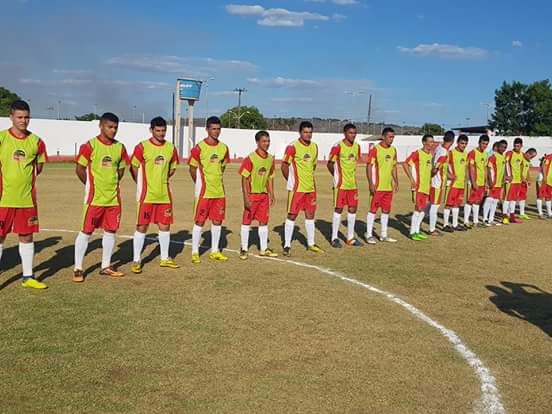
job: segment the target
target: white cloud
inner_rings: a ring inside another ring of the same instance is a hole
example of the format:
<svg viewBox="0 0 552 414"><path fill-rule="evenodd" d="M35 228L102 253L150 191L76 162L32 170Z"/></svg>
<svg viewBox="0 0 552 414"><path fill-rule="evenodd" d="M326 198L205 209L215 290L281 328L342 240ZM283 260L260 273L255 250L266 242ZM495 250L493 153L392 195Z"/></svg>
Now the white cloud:
<svg viewBox="0 0 552 414"><path fill-rule="evenodd" d="M523 43L522 42L518 40L514 40L513 42L512 40L512 47L516 48L520 48L523 47Z"/></svg>
<svg viewBox="0 0 552 414"><path fill-rule="evenodd" d="M344 6L351 5L355 5L359 4L359 0L330 0L330 3L332 3L336 5ZM305 0L306 2L317 3L325 3L328 1L326 0Z"/></svg>
<svg viewBox="0 0 552 414"><path fill-rule="evenodd" d="M338 22L342 22L343 21L347 18L346 16L342 14L337 13L332 15L332 19Z"/></svg>
<svg viewBox="0 0 552 414"><path fill-rule="evenodd" d="M165 82L145 81L108 80L90 79L84 79L66 78L58 80L48 80L28 78L22 78L18 81L23 84L47 86L77 86L94 85L98 86L102 85L109 86L136 87L143 89L158 89L160 88L165 89L172 86Z"/></svg>
<svg viewBox="0 0 552 414"><path fill-rule="evenodd" d="M266 9L259 5L241 5L231 4L226 6L227 13L237 16L243 16L247 17L254 16L258 17L257 24L262 26L277 27L299 27L304 26L305 21L328 21L330 17L316 13L308 12L300 12L292 11L282 8L272 8Z"/></svg>
<svg viewBox="0 0 552 414"><path fill-rule="evenodd" d="M456 45L434 43L432 44L420 44L413 48L398 47L398 50L402 53L423 57L434 56L445 58L468 59L485 58L488 54L487 50L475 47L463 47Z"/></svg>
<svg viewBox="0 0 552 414"><path fill-rule="evenodd" d="M319 82L314 80L298 79L294 79L279 77L268 79L249 78L248 81L251 84L262 87L271 88L317 88L323 85Z"/></svg>

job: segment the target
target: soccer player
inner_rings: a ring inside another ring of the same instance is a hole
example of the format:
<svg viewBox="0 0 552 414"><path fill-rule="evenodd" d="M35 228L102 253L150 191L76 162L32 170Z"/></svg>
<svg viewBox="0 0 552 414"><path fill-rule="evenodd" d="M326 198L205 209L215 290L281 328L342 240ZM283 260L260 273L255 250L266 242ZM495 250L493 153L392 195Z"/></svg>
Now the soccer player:
<svg viewBox="0 0 552 414"><path fill-rule="evenodd" d="M447 131L444 136L442 144L437 147L433 156L433 166L431 183L430 196L429 227L429 234L432 236L439 236L443 234L436 230L436 227L438 216L438 211L441 204L447 181L449 168L449 157L450 147L453 145L455 136L452 131Z"/></svg>
<svg viewBox="0 0 552 414"><path fill-rule="evenodd" d="M283 253L285 257L291 255L291 246L296 218L302 210L305 215L305 227L307 235L307 250L316 253L323 253L322 249L315 243L315 235L316 189L314 173L316 168L318 157L318 146L312 141L313 125L308 121L302 121L299 128L300 138L286 148L281 168L282 174L287 181L288 199L288 213L284 227L284 246Z"/></svg>
<svg viewBox="0 0 552 414"><path fill-rule="evenodd" d="M514 140L514 146L513 151L508 151L506 154L506 163L507 179L505 201L504 205L505 207L503 213L504 215L503 224L516 223L520 223L524 222L515 216L516 201L520 201L520 194L524 173L524 155L522 151L523 141L520 137Z"/></svg>
<svg viewBox="0 0 552 414"><path fill-rule="evenodd" d="M99 124L100 134L81 146L77 159L76 168L76 175L85 186L85 201L83 209L83 215L82 228L75 241L75 261L73 282L78 283L84 282L83 263L90 237L97 228L103 228L101 275L117 278L124 277L123 273L112 268L111 259L116 240L116 233L120 227L121 203L119 183L124 174L125 168L129 161L127 151L123 144L115 139L119 124L119 119L114 113L104 113L100 118Z"/></svg>
<svg viewBox="0 0 552 414"><path fill-rule="evenodd" d="M1 182L0 193L0 259L2 254L3 244L8 234L13 231L18 234L19 242L19 251L22 267L22 285L25 288L44 289L48 286L34 278L33 270L34 246L33 233L39 233L39 226L35 188L36 176L40 174L47 159L45 144L40 138L28 130L30 119L30 107L25 101L17 100L11 104L9 116L12 124L11 128L0 132L0 178Z"/></svg>
<svg viewBox="0 0 552 414"><path fill-rule="evenodd" d="M498 204L500 202L504 185L505 177L505 166L506 162L504 154L507 147L507 141L501 140L493 144L493 154L489 158L487 167L488 169L488 175L487 175L489 191L487 198L485 200L483 208L483 217L484 225L491 226L495 224L495 216ZM496 225L500 225L500 223L496 223Z"/></svg>
<svg viewBox="0 0 552 414"><path fill-rule="evenodd" d="M244 202L244 209L241 230L241 244L240 259L247 260L248 256L250 225L255 220L259 223L258 231L260 243L260 256L269 257L277 257L278 255L268 248L268 231L269 209L275 204L274 189L274 176L275 168L274 157L268 153L270 145L270 137L268 131L258 131L255 136L255 140L257 145L257 149L244 159L239 170L241 177Z"/></svg>
<svg viewBox="0 0 552 414"><path fill-rule="evenodd" d="M464 208L464 225L470 229L470 212L473 211L473 226L480 227L479 216L480 206L484 198L487 185L487 173L488 159L487 148L490 140L487 135L481 135L478 143L478 147L468 153L468 172L470 187L468 202Z"/></svg>
<svg viewBox="0 0 552 414"><path fill-rule="evenodd" d="M422 137L422 149L417 150L410 154L403 166L405 172L410 181L413 201L415 210L412 215L410 233L410 238L415 241L419 241L427 239L426 235L421 233L421 223L423 222L424 214L429 202L433 164L433 156L432 151L434 143L434 136L427 134Z"/></svg>
<svg viewBox="0 0 552 414"><path fill-rule="evenodd" d="M130 172L132 177L137 184L137 196L138 209L136 230L133 239L133 264L131 268L132 272L137 274L142 272L141 256L149 224L153 223L158 225L158 236L160 248L160 267L175 268L180 267L169 257L170 235L170 227L173 222L173 209L171 192L169 184L169 180L174 174L179 161L177 151L174 145L165 140L167 125L166 121L160 117L156 117L150 123L151 138L140 143L135 148L131 160Z"/></svg>
<svg viewBox="0 0 552 414"><path fill-rule="evenodd" d="M377 240L373 235L373 230L376 214L381 208L381 234L380 241L394 243L398 241L388 236L388 227L389 215L392 205L393 194L399 191L399 187L397 169L397 155L396 150L392 145L395 135L394 130L388 127L383 129L382 134L382 141L371 149L369 153L366 173L368 181L371 198L371 202L370 211L367 216L367 227L366 240L368 244L376 244Z"/></svg>
<svg viewBox="0 0 552 414"><path fill-rule="evenodd" d="M227 145L219 141L221 130L221 120L217 117L209 117L206 124L207 137L192 149L189 162L190 174L195 185L195 209L194 224L192 232L192 263L196 264L200 263L199 248L202 228L207 219L211 220L211 251L209 258L215 261L227 261L228 257L222 254L219 247L222 225L225 218L225 211L226 203L223 176L226 166L229 162L229 151Z"/></svg>
<svg viewBox="0 0 552 414"><path fill-rule="evenodd" d="M531 165L531 161L537 154L536 149L531 148L524 153L523 163L523 167L522 184L520 190L519 199L519 212L520 210L519 218L523 220L529 220L531 219L525 212L526 203L528 195L528 190L531 184L530 171Z"/></svg>
<svg viewBox="0 0 552 414"><path fill-rule="evenodd" d="M539 175L540 182L538 184L537 207L538 213L540 220L545 218L543 211L543 199L546 204L547 214L548 218L552 218L552 153L544 156L541 162L541 172Z"/></svg>
<svg viewBox="0 0 552 414"><path fill-rule="evenodd" d="M357 127L350 123L344 126L344 138L331 149L327 167L333 177L334 203L334 210L332 222L332 232L331 245L335 248L342 248L341 243L338 237L338 233L341 220L341 215L345 206L348 208L347 223L347 234L346 245L358 247L362 245L354 236L356 216L358 205L358 189L356 179L356 169L361 153L359 144L355 142L357 131Z"/></svg>
<svg viewBox="0 0 552 414"><path fill-rule="evenodd" d="M460 207L464 204L464 196L466 184L468 159L468 155L465 150L468 143L468 137L463 134L458 137L456 148L450 151L449 156L449 173L450 183L448 187L448 193L446 199L446 206L444 212L444 224L443 231L447 232L460 231L466 231L467 228L458 224ZM452 228L449 224L449 219L452 211Z"/></svg>

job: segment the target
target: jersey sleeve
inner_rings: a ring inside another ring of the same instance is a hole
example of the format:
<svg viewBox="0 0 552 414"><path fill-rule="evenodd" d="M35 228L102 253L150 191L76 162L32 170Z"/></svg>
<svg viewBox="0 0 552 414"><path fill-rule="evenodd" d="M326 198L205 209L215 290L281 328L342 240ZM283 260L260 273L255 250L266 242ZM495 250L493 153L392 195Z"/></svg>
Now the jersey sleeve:
<svg viewBox="0 0 552 414"><path fill-rule="evenodd" d="M468 163L471 165L475 165L475 151L470 151L468 155Z"/></svg>
<svg viewBox="0 0 552 414"><path fill-rule="evenodd" d="M142 144L138 144L135 148L131 159L131 165L136 168L139 168L144 161L144 149Z"/></svg>
<svg viewBox="0 0 552 414"><path fill-rule="evenodd" d="M329 156L329 162L336 162L339 156L340 149L340 145L336 145L332 147Z"/></svg>
<svg viewBox="0 0 552 414"><path fill-rule="evenodd" d="M121 159L120 159L118 167L119 169L123 169L130 164L130 160L126 149L124 145L121 145L122 149L121 150Z"/></svg>
<svg viewBox="0 0 552 414"><path fill-rule="evenodd" d="M369 152L368 157L368 161L366 162L370 165L374 165L377 156L377 152L376 147L373 147Z"/></svg>
<svg viewBox="0 0 552 414"><path fill-rule="evenodd" d="M360 145L358 145L357 150L357 159L360 163L361 157L361 150Z"/></svg>
<svg viewBox="0 0 552 414"><path fill-rule="evenodd" d="M86 143L80 146L79 153L77 157L77 163L83 167L87 167L91 160L92 150L92 148L89 142Z"/></svg>
<svg viewBox="0 0 552 414"><path fill-rule="evenodd" d="M406 161L405 161L408 165L413 166L419 161L419 155L418 151L414 151L407 157Z"/></svg>
<svg viewBox="0 0 552 414"><path fill-rule="evenodd" d="M45 144L43 140L39 138L36 158L36 162L40 164L46 163L47 161L47 155L46 148Z"/></svg>
<svg viewBox="0 0 552 414"><path fill-rule="evenodd" d="M244 177L248 177L250 176L253 169L253 166L250 158L248 155L243 161L239 169L239 174Z"/></svg>
<svg viewBox="0 0 552 414"><path fill-rule="evenodd" d="M176 169L177 166L180 162L178 155L178 152L176 148L173 148L173 152L172 157L170 161L170 169Z"/></svg>
<svg viewBox="0 0 552 414"><path fill-rule="evenodd" d="M222 162L222 166L225 167L229 162L230 164L230 156L228 147L226 145L226 151Z"/></svg>
<svg viewBox="0 0 552 414"><path fill-rule="evenodd" d="M194 167L198 167L200 164L200 159L201 151L200 147L197 145L191 150L190 157L188 163L190 166Z"/></svg>
<svg viewBox="0 0 552 414"><path fill-rule="evenodd" d="M273 179L275 175L275 161L276 160L272 159L272 166L271 164L269 179Z"/></svg>
<svg viewBox="0 0 552 414"><path fill-rule="evenodd" d="M283 161L288 164L290 164L291 159L295 156L295 147L292 145L288 145L290 146L287 146L284 154L284 158Z"/></svg>
<svg viewBox="0 0 552 414"><path fill-rule="evenodd" d="M398 161L397 156L397 152L395 148L394 152L393 161L393 166L396 166Z"/></svg>

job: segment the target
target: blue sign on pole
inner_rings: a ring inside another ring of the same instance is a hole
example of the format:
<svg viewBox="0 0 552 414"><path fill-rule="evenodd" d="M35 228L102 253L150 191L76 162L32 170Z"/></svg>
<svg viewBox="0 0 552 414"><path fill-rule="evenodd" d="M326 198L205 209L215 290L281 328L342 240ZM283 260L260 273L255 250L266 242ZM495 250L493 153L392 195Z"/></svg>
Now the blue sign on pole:
<svg viewBox="0 0 552 414"><path fill-rule="evenodd" d="M187 79L178 79L179 85L179 98L182 100L190 100L199 101L201 92L202 81Z"/></svg>

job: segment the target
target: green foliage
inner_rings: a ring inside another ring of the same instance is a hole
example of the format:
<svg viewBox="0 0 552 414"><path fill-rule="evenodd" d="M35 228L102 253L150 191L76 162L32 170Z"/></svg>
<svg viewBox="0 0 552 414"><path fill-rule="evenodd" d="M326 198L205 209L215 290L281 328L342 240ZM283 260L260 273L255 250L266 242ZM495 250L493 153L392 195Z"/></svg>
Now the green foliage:
<svg viewBox="0 0 552 414"><path fill-rule="evenodd" d="M260 129L267 129L267 122L263 115L259 110L259 109L253 106L248 107L243 105L241 108L235 107L230 109L221 116L222 126L224 128Z"/></svg>
<svg viewBox="0 0 552 414"><path fill-rule="evenodd" d="M418 133L422 135L428 134L435 135L435 136L439 135L443 135L445 131L444 130L442 126L437 124L431 123L425 123L421 128Z"/></svg>
<svg viewBox="0 0 552 414"><path fill-rule="evenodd" d="M10 111L10 106L14 101L22 99L18 95L5 88L0 87L0 116L8 116Z"/></svg>
<svg viewBox="0 0 552 414"><path fill-rule="evenodd" d="M93 113L89 113L79 116L75 116L75 120L82 121L90 121L97 120L101 117L98 115Z"/></svg>

